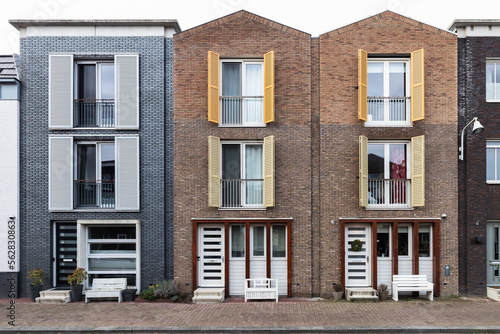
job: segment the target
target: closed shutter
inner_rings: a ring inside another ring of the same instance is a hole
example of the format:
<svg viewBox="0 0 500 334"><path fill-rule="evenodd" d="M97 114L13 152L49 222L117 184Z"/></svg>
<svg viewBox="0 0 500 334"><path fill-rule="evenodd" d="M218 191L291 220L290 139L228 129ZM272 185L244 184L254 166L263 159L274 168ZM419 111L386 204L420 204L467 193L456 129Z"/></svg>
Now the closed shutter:
<svg viewBox="0 0 500 334"><path fill-rule="evenodd" d="M411 53L411 114L412 122L425 119L425 106L424 73L424 49L420 49Z"/></svg>
<svg viewBox="0 0 500 334"><path fill-rule="evenodd" d="M208 136L208 178L209 176L208 185L208 207L220 207L220 163L221 159L220 148L220 138L212 136Z"/></svg>
<svg viewBox="0 0 500 334"><path fill-rule="evenodd" d="M116 194L116 210L140 210L140 194L139 171L139 137L115 137L116 157L116 178L115 182Z"/></svg>
<svg viewBox="0 0 500 334"><path fill-rule="evenodd" d="M275 97L274 72L274 51L270 51L264 55L264 123L269 123L274 121L274 108L275 104L274 101Z"/></svg>
<svg viewBox="0 0 500 334"><path fill-rule="evenodd" d="M219 65L219 55L211 51L208 51L208 121L216 123L219 123Z"/></svg>
<svg viewBox="0 0 500 334"><path fill-rule="evenodd" d="M367 121L367 52L359 48L358 53L358 119L360 120Z"/></svg>
<svg viewBox="0 0 500 334"><path fill-rule="evenodd" d="M425 136L423 135L421 136L413 137L411 140L411 163L412 183L411 187L412 199L412 207L420 207L425 205Z"/></svg>
<svg viewBox="0 0 500 334"><path fill-rule="evenodd" d="M74 69L73 55L49 55L49 128L73 128L73 67Z"/></svg>
<svg viewBox="0 0 500 334"><path fill-rule="evenodd" d="M263 202L265 207L273 207L275 204L275 140L274 136L269 136L264 138L263 151L264 178Z"/></svg>
<svg viewBox="0 0 500 334"><path fill-rule="evenodd" d="M115 87L116 91L115 98L116 98L115 105L116 122L115 127L119 129L139 129L139 55L115 55Z"/></svg>
<svg viewBox="0 0 500 334"><path fill-rule="evenodd" d="M73 208L73 137L49 137L49 210L72 210Z"/></svg>
<svg viewBox="0 0 500 334"><path fill-rule="evenodd" d="M359 205L365 208L368 204L368 138L364 136L360 136L359 139Z"/></svg>

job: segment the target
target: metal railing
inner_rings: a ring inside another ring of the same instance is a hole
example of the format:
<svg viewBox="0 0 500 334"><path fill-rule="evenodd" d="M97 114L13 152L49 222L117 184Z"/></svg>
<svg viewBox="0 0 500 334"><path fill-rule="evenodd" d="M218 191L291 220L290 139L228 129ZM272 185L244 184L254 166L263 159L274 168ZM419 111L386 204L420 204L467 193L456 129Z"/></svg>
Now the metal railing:
<svg viewBox="0 0 500 334"><path fill-rule="evenodd" d="M410 207L410 188L411 184L409 179L368 179L368 206L379 207Z"/></svg>
<svg viewBox="0 0 500 334"><path fill-rule="evenodd" d="M110 128L115 126L115 101L112 99L94 100L96 99L74 99L74 127L101 127Z"/></svg>
<svg viewBox="0 0 500 334"><path fill-rule="evenodd" d="M257 124L263 123L263 96L220 96L221 106L221 125L234 125Z"/></svg>
<svg viewBox="0 0 500 334"><path fill-rule="evenodd" d="M263 207L263 179L225 179L221 181L221 207L226 208L255 207Z"/></svg>
<svg viewBox="0 0 500 334"><path fill-rule="evenodd" d="M406 122L409 120L410 102L410 97L368 97L368 116L370 121L400 122Z"/></svg>
<svg viewBox="0 0 500 334"><path fill-rule="evenodd" d="M74 208L96 208L111 209L115 207L115 180L75 180L74 195Z"/></svg>

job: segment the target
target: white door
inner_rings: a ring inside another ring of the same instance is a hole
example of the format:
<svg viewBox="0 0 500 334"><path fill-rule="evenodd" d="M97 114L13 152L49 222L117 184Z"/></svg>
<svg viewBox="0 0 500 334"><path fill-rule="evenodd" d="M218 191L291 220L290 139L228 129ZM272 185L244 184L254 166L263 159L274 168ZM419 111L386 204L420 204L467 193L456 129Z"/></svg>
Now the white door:
<svg viewBox="0 0 500 334"><path fill-rule="evenodd" d="M500 223L488 223L487 226L487 286L500 286L500 252L499 248L500 240Z"/></svg>
<svg viewBox="0 0 500 334"><path fill-rule="evenodd" d="M371 286L371 226L368 224L346 224L345 229L345 283L346 287L367 287ZM358 238L363 244L361 251L353 251L351 248L351 243Z"/></svg>
<svg viewBox="0 0 500 334"><path fill-rule="evenodd" d="M197 256L198 266L198 287L225 287L224 276L224 225L199 225L198 232L198 252Z"/></svg>

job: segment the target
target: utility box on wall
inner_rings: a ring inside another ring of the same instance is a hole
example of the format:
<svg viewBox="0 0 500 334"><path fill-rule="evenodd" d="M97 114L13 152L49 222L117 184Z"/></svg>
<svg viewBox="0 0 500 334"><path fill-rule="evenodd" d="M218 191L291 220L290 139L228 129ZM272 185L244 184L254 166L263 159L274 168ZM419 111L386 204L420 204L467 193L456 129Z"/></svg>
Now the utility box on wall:
<svg viewBox="0 0 500 334"><path fill-rule="evenodd" d="M2 272L0 275L0 299L12 299L18 297L18 272Z"/></svg>

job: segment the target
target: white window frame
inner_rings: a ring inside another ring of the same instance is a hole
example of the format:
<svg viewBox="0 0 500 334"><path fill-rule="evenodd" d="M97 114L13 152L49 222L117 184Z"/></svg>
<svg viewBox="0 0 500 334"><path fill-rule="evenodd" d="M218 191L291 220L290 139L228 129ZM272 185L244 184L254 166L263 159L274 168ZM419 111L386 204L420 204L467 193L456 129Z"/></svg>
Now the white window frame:
<svg viewBox="0 0 500 334"><path fill-rule="evenodd" d="M106 64L114 64L114 60L107 60L99 61L95 61L75 61L74 68L74 88L73 95L75 98L78 94L79 85L78 87L79 80L78 75L79 71L78 70L78 65L96 65L96 99L102 99L101 78L101 65ZM115 89L115 96L114 100L116 100L116 86ZM115 75L116 77L116 72Z"/></svg>
<svg viewBox="0 0 500 334"><path fill-rule="evenodd" d="M283 224L271 224L271 234L270 239L271 237L270 245L271 243L271 250L270 248L271 254L271 259L274 260L287 260L288 258L288 234L287 225ZM272 238L273 234L274 227L276 227L277 226L284 227L285 229L285 256L283 257L276 257L273 255L274 245Z"/></svg>
<svg viewBox="0 0 500 334"><path fill-rule="evenodd" d="M251 224L250 227L250 243L249 247L250 251L250 259L252 259L261 260L266 259L267 251L266 240L267 242L267 230L266 225L258 224ZM264 244L264 254L261 256L255 256L254 253L254 229L255 227L259 227L263 228L264 234L263 238Z"/></svg>
<svg viewBox="0 0 500 334"><path fill-rule="evenodd" d="M412 242L413 242L412 234L413 230L413 224L399 223L398 226L398 259L412 259L413 253L412 255L413 250L413 246ZM408 229L408 255L399 255L399 232L401 227L407 227Z"/></svg>
<svg viewBox="0 0 500 334"><path fill-rule="evenodd" d="M368 140L368 147L373 144L378 145L384 145L384 179L389 179L390 169L390 161L389 157L390 153L390 144L406 144L406 180L411 180L411 141L407 140L396 140L386 141ZM399 209L403 208L411 208L411 181L406 190L406 194L407 204L404 206L398 205L394 205L389 203L379 204L370 204L368 200L368 208L395 208ZM385 191L384 197L387 201L390 198L389 187L384 187ZM368 182L373 179L368 178Z"/></svg>
<svg viewBox="0 0 500 334"><path fill-rule="evenodd" d="M222 117L223 111L222 101L221 97L223 97L222 93L223 81L223 63L239 63L242 65L241 70L242 71L241 76L242 97L248 96L246 94L247 89L246 84L246 65L254 64L260 64L262 69L262 83L264 83L264 59L227 59L223 58L219 60L219 66L220 70L219 77L220 84L219 109L220 110L219 117L219 127L264 127L268 126L264 122L264 114L262 109L262 122L245 122L246 117L245 110L243 110L242 115L242 124L223 124ZM264 95L264 84L263 86L262 95L262 99ZM262 108L264 108L264 102L262 101ZM244 108L244 102L243 104L242 108Z"/></svg>
<svg viewBox="0 0 500 334"><path fill-rule="evenodd" d="M493 84L500 84L500 78L496 78L496 67L500 65L500 59L491 58L486 60L485 73L485 98L486 102L490 102L494 103L495 102L500 102L500 96L497 96L495 86L493 90L495 96L493 99L489 99L487 95L488 85L488 83L486 79L487 72L487 68L488 64L494 64L494 71L493 69L494 80Z"/></svg>
<svg viewBox="0 0 500 334"><path fill-rule="evenodd" d="M500 154L500 140L488 140L486 144L486 169L488 165L488 155L487 153L489 149L493 149L494 151L494 169L495 179L490 180L488 177L487 170L486 173L486 183L489 184L500 184L500 167L498 163L497 162L497 155Z"/></svg>
<svg viewBox="0 0 500 334"><path fill-rule="evenodd" d="M221 140L220 143L220 160L220 172L221 180L225 180L222 178L223 172L223 145L229 144L240 145L240 175L241 179L245 179L244 177L246 174L246 154L245 156L246 149L246 145L260 145L262 148L262 154L264 154L264 147L263 141L231 141ZM245 186L241 186L241 193L240 195L242 208L257 208L261 209L264 208L264 203L260 204L247 204L246 201L246 185L245 181L242 181L242 185L244 184ZM222 205L222 190L221 193L221 203ZM264 166L262 166L262 170L264 173ZM262 163L264 164L263 158L262 156ZM233 208L227 208L230 209L235 209Z"/></svg>
<svg viewBox="0 0 500 334"><path fill-rule="evenodd" d="M420 257L419 253L418 256L418 257L421 261L422 259L427 260L431 260L432 262L433 256L433 238L434 228L433 230L434 225L432 224L423 223L419 223L419 230L421 226L428 226L429 228L429 256L427 257ZM419 235L420 231L420 229L418 232Z"/></svg>
<svg viewBox="0 0 500 334"><path fill-rule="evenodd" d="M392 259L392 247L393 243L392 228L393 228L392 224L388 223L380 223L378 224L377 225L377 234L378 232L378 227L384 225L388 226L389 232L388 230L389 237L388 235L389 243L389 253L388 257L384 257L378 256L378 248L377 251L377 259L380 260L387 260L391 261ZM377 241L378 243L378 238Z"/></svg>
<svg viewBox="0 0 500 334"><path fill-rule="evenodd" d="M229 246L229 252L230 260L241 261L245 261L246 257L246 228L245 224L230 224ZM240 257L234 257L232 254L232 228L236 226L242 226L245 235L244 240L244 246L243 250L244 252L244 256Z"/></svg>
<svg viewBox="0 0 500 334"><path fill-rule="evenodd" d="M382 127L399 126L397 127L406 126L411 126L411 78L411 70L410 65L411 63L409 58L368 58L368 64L373 63L382 63L384 66L384 93L384 97L388 97L389 91L389 63L404 63L406 70L406 86L405 97L410 97L405 101L406 121L389 121L389 103L384 104L384 121L370 121L371 115L367 114L367 120L365 123L365 127ZM370 96L366 97L370 99ZM369 104L368 100L366 104ZM367 69L368 72L368 65Z"/></svg>

